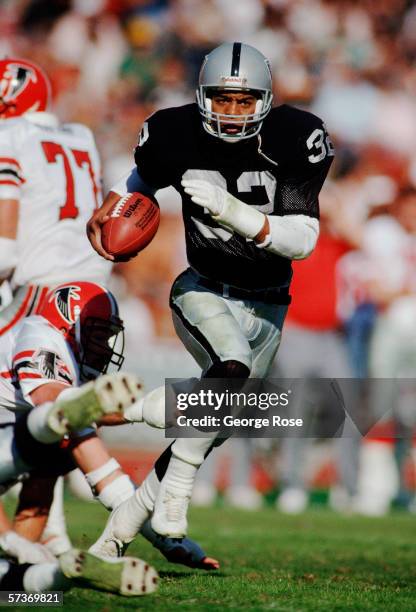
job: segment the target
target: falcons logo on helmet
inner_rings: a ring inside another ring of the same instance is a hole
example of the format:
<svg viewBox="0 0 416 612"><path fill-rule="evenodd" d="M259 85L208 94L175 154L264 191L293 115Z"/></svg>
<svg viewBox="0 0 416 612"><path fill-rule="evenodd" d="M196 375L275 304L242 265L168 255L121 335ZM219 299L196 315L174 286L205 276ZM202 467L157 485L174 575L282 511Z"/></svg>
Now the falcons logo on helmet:
<svg viewBox="0 0 416 612"><path fill-rule="evenodd" d="M35 72L28 67L11 63L8 66L0 82L0 97L5 101L13 99L22 93L29 83L30 81L37 82L37 76Z"/></svg>
<svg viewBox="0 0 416 612"><path fill-rule="evenodd" d="M69 285L71 286L60 287L54 292L55 296L55 303L58 310L64 319L70 324L75 324L76 320L75 311L75 302L81 300L79 293L81 291L80 287Z"/></svg>

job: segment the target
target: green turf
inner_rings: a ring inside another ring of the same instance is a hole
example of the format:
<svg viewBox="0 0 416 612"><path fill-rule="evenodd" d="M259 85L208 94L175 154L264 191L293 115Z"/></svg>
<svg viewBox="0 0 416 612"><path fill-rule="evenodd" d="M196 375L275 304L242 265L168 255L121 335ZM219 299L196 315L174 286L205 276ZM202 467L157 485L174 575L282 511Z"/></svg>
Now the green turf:
<svg viewBox="0 0 416 612"><path fill-rule="evenodd" d="M218 557L222 564L220 571L210 574L167 563L148 543L139 539L129 548L129 552L141 556L155 565L161 576L160 589L156 594L141 598L127 598L75 588L64 596L65 610L158 610L318 610L395 610L399 611L416 610L416 517L399 513L380 519L341 517L325 510L313 510L298 517L290 517L279 514L271 508L253 513L220 508L209 510L193 510L190 518L191 536L197 539L209 554ZM99 535L107 513L98 505L69 500L66 509L70 532L76 545L86 547Z"/></svg>
<svg viewBox="0 0 416 612"><path fill-rule="evenodd" d="M209 554L220 559L222 567L219 572L209 574L169 564L148 544L139 540L128 550L155 564L162 578L159 593L140 599L129 599L77 589L65 595L65 609L79 609L81 605L96 609L113 608L165 610L182 609L213 610L217 609L276 610L416 610L416 518L399 513L383 519L340 517L324 510L312 511L300 517L287 517L270 509L254 513L217 508L212 510L194 510L191 515L191 536L197 539ZM68 501L67 514L74 542L85 547L98 535L107 513L97 505Z"/></svg>

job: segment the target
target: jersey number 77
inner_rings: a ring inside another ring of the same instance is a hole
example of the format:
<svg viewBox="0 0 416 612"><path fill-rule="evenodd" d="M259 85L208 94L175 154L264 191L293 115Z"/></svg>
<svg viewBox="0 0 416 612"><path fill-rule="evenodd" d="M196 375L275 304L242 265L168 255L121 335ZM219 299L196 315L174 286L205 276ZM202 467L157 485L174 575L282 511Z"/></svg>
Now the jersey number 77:
<svg viewBox="0 0 416 612"><path fill-rule="evenodd" d="M60 157L62 159L66 182L66 200L60 208L59 220L77 218L79 214L79 209L76 203L75 198L74 178L71 164L76 164L79 168L87 170L89 174L92 186L95 202L95 207L98 208L98 187L92 164L88 151L72 149L70 148L65 149L61 144L49 141L43 141L41 144L48 163L58 163Z"/></svg>

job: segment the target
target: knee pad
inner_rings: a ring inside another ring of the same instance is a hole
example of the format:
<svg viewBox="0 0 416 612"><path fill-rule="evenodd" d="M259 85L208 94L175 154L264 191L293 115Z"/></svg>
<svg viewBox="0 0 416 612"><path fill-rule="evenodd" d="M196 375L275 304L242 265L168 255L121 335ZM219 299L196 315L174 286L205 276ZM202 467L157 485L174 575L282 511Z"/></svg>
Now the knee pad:
<svg viewBox="0 0 416 612"><path fill-rule="evenodd" d="M218 362L214 363L208 370L204 376L204 378L237 378L244 379L249 378L250 374L250 369L244 364L236 360L226 360L228 361Z"/></svg>

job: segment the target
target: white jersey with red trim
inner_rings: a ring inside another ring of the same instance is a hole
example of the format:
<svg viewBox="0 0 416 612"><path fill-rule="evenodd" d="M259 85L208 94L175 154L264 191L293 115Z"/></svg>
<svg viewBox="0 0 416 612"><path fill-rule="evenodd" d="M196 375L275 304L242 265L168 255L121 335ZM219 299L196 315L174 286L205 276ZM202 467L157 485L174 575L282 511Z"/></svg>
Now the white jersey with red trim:
<svg viewBox="0 0 416 612"><path fill-rule="evenodd" d="M61 333L42 317L35 315L26 318L7 333L0 337L0 423L10 422L14 420L13 415L9 411L16 413L26 412L33 408L33 404L30 398L30 393L43 384L54 382L59 382L69 386L79 386L79 369L71 349Z"/></svg>
<svg viewBox="0 0 416 612"><path fill-rule="evenodd" d="M0 121L0 199L17 199L20 205L17 241L19 262L15 269L12 280L13 287L29 284L51 286L75 279L107 284L112 264L100 257L92 248L86 236L86 224L95 209L101 205L102 197L100 183L101 167L92 132L81 124L59 124L56 117L48 113L31 113L19 118Z"/></svg>

